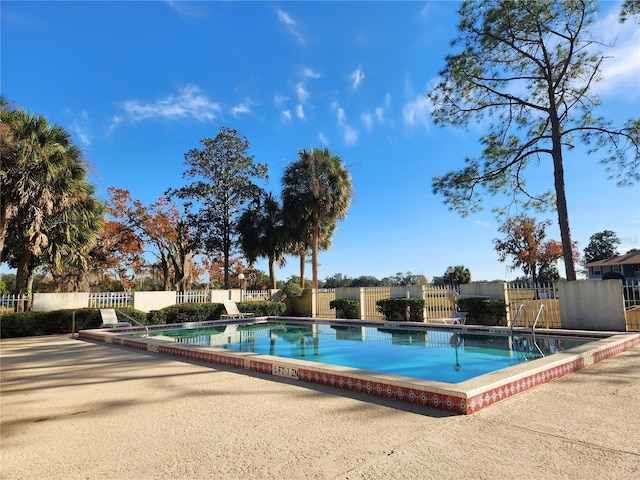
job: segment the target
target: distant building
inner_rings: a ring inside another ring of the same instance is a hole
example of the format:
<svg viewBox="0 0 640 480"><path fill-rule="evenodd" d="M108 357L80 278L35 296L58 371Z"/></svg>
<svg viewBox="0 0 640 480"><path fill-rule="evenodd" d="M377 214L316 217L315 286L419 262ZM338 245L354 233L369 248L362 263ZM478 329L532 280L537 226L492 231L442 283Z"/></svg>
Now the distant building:
<svg viewBox="0 0 640 480"><path fill-rule="evenodd" d="M586 264L588 272L588 278L591 280L600 280L605 272L616 272L622 274L627 280L635 280L640 279L640 252L636 252L591 262Z"/></svg>

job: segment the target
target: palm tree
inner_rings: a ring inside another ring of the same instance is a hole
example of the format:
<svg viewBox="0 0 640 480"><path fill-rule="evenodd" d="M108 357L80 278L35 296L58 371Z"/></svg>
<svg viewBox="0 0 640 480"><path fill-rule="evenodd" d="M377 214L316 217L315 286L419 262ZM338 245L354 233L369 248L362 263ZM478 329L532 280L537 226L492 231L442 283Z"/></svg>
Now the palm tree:
<svg viewBox="0 0 640 480"><path fill-rule="evenodd" d="M87 199L91 198L94 190L86 183L86 170L81 159L81 152L71 141L70 134L58 125L50 126L46 118L38 115L32 116L21 110L13 110L3 102L1 110L2 122L7 124L7 129L2 132L2 151L8 153L8 158L3 157L2 178L2 220L0 227L3 259L7 256L11 257L13 265L16 269L16 295L24 294L30 271L38 266L37 258L50 246L50 240L57 238L68 243L71 238L72 223L85 215L93 216L81 206L88 206ZM69 216L74 217L73 222L64 222ZM62 227L62 235L55 234ZM71 216L70 209L78 210ZM97 206L90 201L92 210Z"/></svg>
<svg viewBox="0 0 640 480"><path fill-rule="evenodd" d="M350 205L353 194L350 175L344 166L340 157L334 155L327 149L322 150L315 148L310 151L303 149L299 150L299 160L290 164L285 170L282 181L283 185L283 207L288 213L295 212L301 227L297 230L302 233L310 224L311 232L312 267L313 288L318 289L318 253L323 230L332 231L337 220L346 218L347 211Z"/></svg>
<svg viewBox="0 0 640 480"><path fill-rule="evenodd" d="M56 217L48 219L47 226L48 245L39 260L39 265L46 264L52 274L65 279L68 287L74 291L88 291L89 264L92 263L91 252L97 242L105 220L105 205L101 202L94 198L94 186L82 182L72 193L77 198ZM33 271L30 270L27 280L27 291L31 290L30 286L33 280Z"/></svg>
<svg viewBox="0 0 640 480"><path fill-rule="evenodd" d="M285 224L286 234L289 241L286 253L299 257L300 286L303 290L305 286L305 269L307 258L312 250L313 229L311 223L300 222L304 214L297 215L295 208L291 208L286 211L285 218ZM326 219L320 223L320 231L319 250L327 250L331 247L333 234L336 227L335 221L329 221Z"/></svg>
<svg viewBox="0 0 640 480"><path fill-rule="evenodd" d="M285 230L283 211L277 199L270 193L262 191L255 198L251 205L241 216L236 227L239 234L240 246L249 263L253 264L259 256L268 259L269 266L270 284L272 289L276 289L275 264L282 267L285 262L284 254L287 249L287 234Z"/></svg>

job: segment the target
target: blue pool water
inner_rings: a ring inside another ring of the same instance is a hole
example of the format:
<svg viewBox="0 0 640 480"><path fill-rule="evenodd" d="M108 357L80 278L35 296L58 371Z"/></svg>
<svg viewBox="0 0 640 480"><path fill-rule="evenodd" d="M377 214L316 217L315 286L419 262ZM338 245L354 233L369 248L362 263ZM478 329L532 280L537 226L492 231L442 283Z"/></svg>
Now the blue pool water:
<svg viewBox="0 0 640 480"><path fill-rule="evenodd" d="M181 343L297 359L440 382L457 383L520 363L568 349L592 341L586 338L481 335L443 330L394 330L372 327L343 327L324 324L263 323L238 325L230 330L223 326L189 329L158 330L149 332L149 336Z"/></svg>

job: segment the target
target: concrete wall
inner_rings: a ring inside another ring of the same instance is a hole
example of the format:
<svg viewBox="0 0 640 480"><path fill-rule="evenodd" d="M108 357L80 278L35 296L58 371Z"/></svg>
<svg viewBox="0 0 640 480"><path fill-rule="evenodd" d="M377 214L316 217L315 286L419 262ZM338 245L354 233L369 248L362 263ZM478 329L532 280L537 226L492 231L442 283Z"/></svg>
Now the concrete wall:
<svg viewBox="0 0 640 480"><path fill-rule="evenodd" d="M141 291L139 292L133 292L133 308L140 311L145 312L162 309L162 308L176 304L176 291Z"/></svg>
<svg viewBox="0 0 640 480"><path fill-rule="evenodd" d="M236 302L241 302L241 289L234 289L232 290L211 290L211 303L222 303L228 300L232 300Z"/></svg>
<svg viewBox="0 0 640 480"><path fill-rule="evenodd" d="M72 309L87 308L89 300L89 292L70 292L68 293L33 293L33 311L49 311L65 309Z"/></svg>
<svg viewBox="0 0 640 480"><path fill-rule="evenodd" d="M560 300L560 309L562 328L570 329L593 330L626 331L626 320L623 295L621 285L621 280L607 280L595 282L586 280L585 281L559 282L558 287L558 292Z"/></svg>
<svg viewBox="0 0 640 480"><path fill-rule="evenodd" d="M490 283L481 283L461 284L459 287L461 296L484 296L493 299L502 300L506 301L507 284L503 282L492 282Z"/></svg>

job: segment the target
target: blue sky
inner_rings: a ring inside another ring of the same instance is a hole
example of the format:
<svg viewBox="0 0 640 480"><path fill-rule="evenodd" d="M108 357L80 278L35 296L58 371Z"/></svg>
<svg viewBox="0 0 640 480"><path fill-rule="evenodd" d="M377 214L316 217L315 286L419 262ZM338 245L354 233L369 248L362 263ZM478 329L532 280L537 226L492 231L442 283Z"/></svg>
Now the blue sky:
<svg viewBox="0 0 640 480"><path fill-rule="evenodd" d="M32 114L41 114L70 131L90 165L90 179L104 200L108 186L123 188L148 205L156 200L169 188L183 185L184 154L206 137L215 137L221 125L236 129L248 138L255 161L269 165L268 189L279 193L282 173L301 148L326 147L341 157L351 173L356 196L345 221L340 223L330 251L320 253L320 279L339 273L352 277L369 274L379 278L409 271L431 278L443 274L449 264L469 267L474 280L510 279L522 274L499 262L492 242L501 223L492 216L491 207L504 203L499 199L487 199L484 212L464 218L449 210L431 190L431 177L463 165L464 157L478 155L482 126L472 125L466 130L433 126L425 93L435 84L456 31L458 2L19 2L1 1L1 92ZM618 188L607 176L596 155L588 156L581 147L565 154L566 189L572 234L582 252L593 233L612 229L622 240L620 251L640 246L640 195L638 187ZM593 36L611 44L597 91L603 104L598 112L618 124L640 112L640 27L631 20L621 26L618 21L619 2L601 2ZM535 171L529 171L529 184L545 189L552 185L551 160L544 160ZM296 258L276 273L281 280L299 272ZM548 238L560 239L555 212L535 216L552 220ZM266 271L265 262L256 265Z"/></svg>

